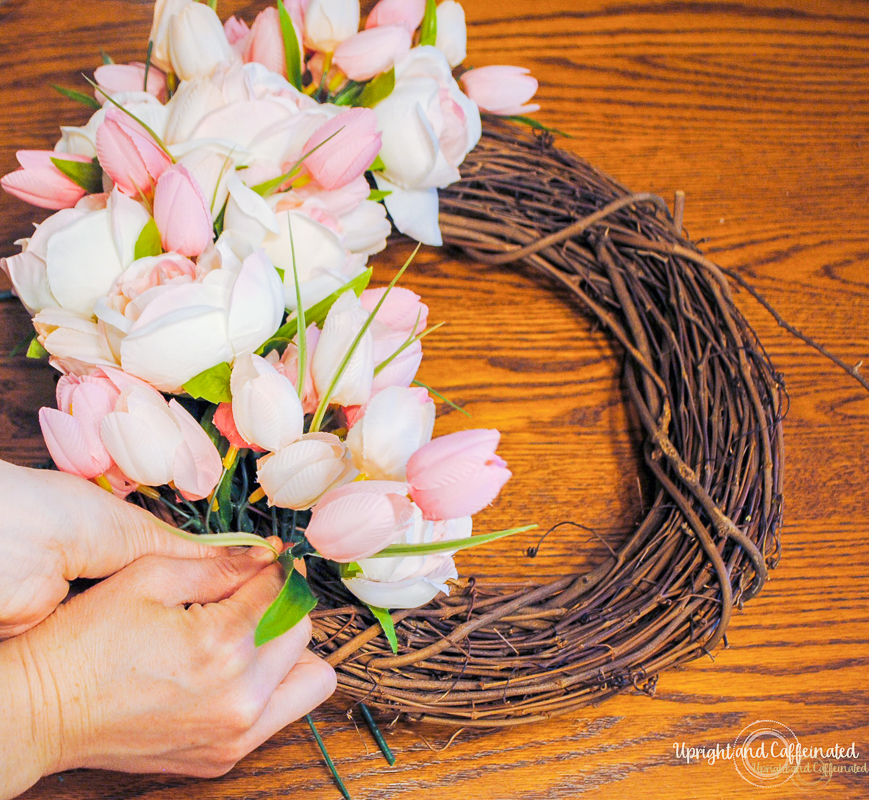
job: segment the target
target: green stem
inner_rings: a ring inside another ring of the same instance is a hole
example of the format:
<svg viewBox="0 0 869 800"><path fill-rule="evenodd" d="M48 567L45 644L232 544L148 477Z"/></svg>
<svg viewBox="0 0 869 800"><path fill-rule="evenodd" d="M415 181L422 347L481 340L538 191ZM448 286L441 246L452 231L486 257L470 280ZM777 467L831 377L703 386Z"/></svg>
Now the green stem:
<svg viewBox="0 0 869 800"><path fill-rule="evenodd" d="M338 788L342 796L346 800L352 800L351 796L349 792L338 774L336 767L330 756L310 714L307 714L305 718L327 765Z"/></svg>
<svg viewBox="0 0 869 800"><path fill-rule="evenodd" d="M364 703L360 703L359 707L363 717L384 757L389 765L393 766L396 760L394 755L388 745L379 727L373 717L368 707Z"/></svg>

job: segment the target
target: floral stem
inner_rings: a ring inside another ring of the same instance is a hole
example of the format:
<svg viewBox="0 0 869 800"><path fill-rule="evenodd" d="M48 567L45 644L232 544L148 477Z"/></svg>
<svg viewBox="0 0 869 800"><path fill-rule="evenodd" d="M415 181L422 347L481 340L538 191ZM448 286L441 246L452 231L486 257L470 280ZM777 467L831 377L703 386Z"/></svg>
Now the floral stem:
<svg viewBox="0 0 869 800"><path fill-rule="evenodd" d="M315 725L312 717L309 713L305 718L309 726L329 770L342 796L346 800L352 800L351 796L340 777L335 766Z"/></svg>
<svg viewBox="0 0 869 800"><path fill-rule="evenodd" d="M396 760L383 735L366 704L360 702L359 707L362 715L385 759L390 766L394 765Z"/></svg>

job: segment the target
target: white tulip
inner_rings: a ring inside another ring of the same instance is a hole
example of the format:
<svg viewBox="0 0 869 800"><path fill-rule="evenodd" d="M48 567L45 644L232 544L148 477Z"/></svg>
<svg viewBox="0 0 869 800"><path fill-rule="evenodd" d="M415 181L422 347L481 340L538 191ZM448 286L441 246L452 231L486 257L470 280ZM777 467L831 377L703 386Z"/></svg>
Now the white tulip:
<svg viewBox="0 0 869 800"><path fill-rule="evenodd" d="M358 298L352 291L347 291L340 296L328 313L312 361L312 376L319 395L321 399L326 395L341 364L368 317L368 313L361 308ZM374 347L371 331L367 330L352 355L328 402L346 406L364 404L370 398L373 380L374 360Z"/></svg>
<svg viewBox="0 0 869 800"><path fill-rule="evenodd" d="M196 78L192 80L182 82L170 101L166 104L167 118L164 142L168 145L189 141L200 122L210 113L217 110L225 105L223 95L213 82L206 78Z"/></svg>
<svg viewBox="0 0 869 800"><path fill-rule="evenodd" d="M437 32L435 45L445 56L451 67L457 67L466 59L467 34L464 8L454 0L445 0L437 6Z"/></svg>
<svg viewBox="0 0 869 800"><path fill-rule="evenodd" d="M391 227L386 215L386 210L381 203L364 200L351 211L339 217L339 223L344 237L345 245L351 252L369 256L382 251L386 246Z"/></svg>
<svg viewBox="0 0 869 800"><path fill-rule="evenodd" d="M304 414L300 400L293 384L262 357L249 354L236 359L231 373L232 414L238 431L244 440L268 451L281 450L296 441L303 435Z"/></svg>
<svg viewBox="0 0 869 800"><path fill-rule="evenodd" d="M156 0L151 31L148 39L153 43L151 57L152 63L165 72L172 71L172 64L170 58L170 31L172 20L187 6L193 4L194 0Z"/></svg>
<svg viewBox="0 0 869 800"><path fill-rule="evenodd" d="M308 509L315 505L326 492L350 482L358 475L346 446L338 437L330 433L305 434L300 440L258 461L257 480L266 493L270 504L285 508L300 510Z"/></svg>
<svg viewBox="0 0 869 800"><path fill-rule="evenodd" d="M206 4L196 2L187 4L172 18L169 25L169 55L173 69L181 80L188 80L198 77L210 77L221 63L230 61L234 58L222 25L215 11Z"/></svg>
<svg viewBox="0 0 869 800"><path fill-rule="evenodd" d="M118 363L110 349L106 345L100 333L98 324L89 319L85 319L67 310L59 308L46 308L34 316L33 322L40 343L51 355L50 364L66 374L85 375L91 373L95 367L117 367Z"/></svg>
<svg viewBox="0 0 869 800"><path fill-rule="evenodd" d="M120 278L114 294L98 302L96 310L103 334L125 371L150 383L161 391L176 392L190 379L209 368L253 352L279 327L283 314L282 291L278 274L260 249L247 257L237 270L230 264L207 272L188 261L187 277L176 277L163 282L160 267L162 261L181 258L174 254L139 260ZM152 275L156 285L133 297L125 293L125 286L137 285L145 275Z"/></svg>
<svg viewBox="0 0 869 800"><path fill-rule="evenodd" d="M311 0L304 14L304 38L306 46L311 49L332 53L339 43L359 32L360 10L359 0Z"/></svg>
<svg viewBox="0 0 869 800"><path fill-rule="evenodd" d="M448 581L458 578L451 554L438 554L425 557L419 556L392 558L361 559L358 563L362 573L356 577L343 579L345 586L362 601L373 606L390 609L413 608L424 605L433 599L441 592L449 593ZM470 517L433 524L422 519L422 513L414 505L414 524L397 543L406 544L422 544L449 539L465 538L471 534Z"/></svg>
<svg viewBox="0 0 869 800"><path fill-rule="evenodd" d="M187 499L200 499L207 496L214 488L221 473L221 459L213 443L198 422L175 400L167 403L157 391L142 385L123 390L114 410L105 416L101 424L101 440L107 451L124 474L137 483L156 486L172 483Z"/></svg>
<svg viewBox="0 0 869 800"><path fill-rule="evenodd" d="M391 386L377 393L366 405L362 416L352 427L347 436L347 444L351 451L355 465L370 478L377 480L406 480L406 467L408 459L423 445L431 440L435 419L435 405L424 391L395 386Z"/></svg>

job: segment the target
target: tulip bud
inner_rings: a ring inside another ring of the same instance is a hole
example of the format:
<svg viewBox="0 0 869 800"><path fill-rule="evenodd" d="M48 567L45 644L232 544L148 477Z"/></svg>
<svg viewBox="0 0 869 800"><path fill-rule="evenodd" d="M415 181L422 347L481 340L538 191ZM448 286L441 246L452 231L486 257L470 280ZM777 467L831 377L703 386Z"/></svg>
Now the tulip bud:
<svg viewBox="0 0 869 800"><path fill-rule="evenodd" d="M234 15L228 18L224 23L224 32L230 46L238 55L242 55L248 43L251 30L245 22Z"/></svg>
<svg viewBox="0 0 869 800"><path fill-rule="evenodd" d="M348 213L343 214L339 219L341 230L344 235L345 246L353 253L369 256L380 252L385 249L392 227L387 217L385 207L380 203L364 199L357 207Z"/></svg>
<svg viewBox="0 0 869 800"><path fill-rule="evenodd" d="M304 164L313 177L327 190L340 188L361 176L374 160L381 147L381 137L377 129L377 117L370 108L355 108L338 115L319 127L305 145L304 150L307 154Z"/></svg>
<svg viewBox="0 0 869 800"><path fill-rule="evenodd" d="M407 28L401 25L389 25L376 27L357 33L340 43L334 52L334 62L350 79L358 81L366 81L390 69L398 56L408 51L411 45L411 35Z"/></svg>
<svg viewBox="0 0 869 800"><path fill-rule="evenodd" d="M329 310L313 359L312 372L315 385L321 398L328 392L340 365L367 319L368 315L360 306L358 300L352 292L344 292ZM371 331L367 330L363 336L351 357L328 402L346 406L361 405L370 398L373 379L374 361L374 347Z"/></svg>
<svg viewBox="0 0 869 800"><path fill-rule="evenodd" d="M149 41L153 42L151 62L165 72L171 71L172 67L170 56L169 42L171 22L186 6L192 4L195 0L156 0L154 10L153 23L149 37Z"/></svg>
<svg viewBox="0 0 869 800"><path fill-rule="evenodd" d="M413 506L406 496L407 487L405 483L386 481L358 481L328 492L313 509L311 519L306 530L306 537L312 546L324 557L341 562L352 562L375 554L391 543L401 539L414 522Z"/></svg>
<svg viewBox="0 0 869 800"><path fill-rule="evenodd" d="M171 158L137 122L117 108L113 107L107 110L105 119L96 132L96 149L100 164L121 192L128 196L137 198L144 194L150 194L156 181L172 163Z"/></svg>
<svg viewBox="0 0 869 800"><path fill-rule="evenodd" d="M147 71L147 86L145 86L146 65L139 63L129 64L105 64L96 69L94 73L94 78L101 91L95 93L96 99L104 105L108 96L124 92L138 92L145 91L165 103L167 86L165 74L153 65Z"/></svg>
<svg viewBox="0 0 869 800"><path fill-rule="evenodd" d="M466 430L440 437L421 447L408 461L407 474L411 496L423 512L426 519L443 520L475 514L493 501L511 475L504 461L494 453L501 435L497 430Z"/></svg>
<svg viewBox="0 0 869 800"><path fill-rule="evenodd" d="M169 54L173 69L181 80L189 80L196 77L210 77L218 66L232 59L232 52L222 25L215 11L203 3L195 2L187 5L171 20L169 31Z"/></svg>
<svg viewBox="0 0 869 800"><path fill-rule="evenodd" d="M266 452L265 450L245 440L241 435L238 430L234 420L231 403L220 403L214 413L212 420L215 426L224 438L233 446L239 449L249 449L260 452Z"/></svg>
<svg viewBox="0 0 869 800"><path fill-rule="evenodd" d="M510 66L488 66L469 70L462 75L460 80L467 95L483 110L494 114L508 116L532 113L540 109L539 104L527 104L539 88L537 80L529 75L529 69Z"/></svg>
<svg viewBox="0 0 869 800"><path fill-rule="evenodd" d="M199 256L213 240L212 220L208 205L201 188L196 180L182 164L176 164L165 171L157 182L154 198L154 218L161 236L162 245L166 251L173 251L189 257Z"/></svg>
<svg viewBox="0 0 869 800"><path fill-rule="evenodd" d="M85 190L65 175L52 163L51 158L56 158L84 163L89 163L91 159L83 156L47 151L29 151L23 150L17 152L16 156L21 168L2 177L0 185L8 193L38 207L56 210L73 207L85 194Z"/></svg>
<svg viewBox="0 0 869 800"><path fill-rule="evenodd" d="M201 499L209 495L218 482L222 469L221 459L215 446L198 422L174 399L167 403L157 391L149 387L137 386L123 390L114 411L103 418L100 428L102 443L122 472L136 483L154 486L172 483L185 498L192 500Z"/></svg>
<svg viewBox="0 0 869 800"><path fill-rule="evenodd" d="M232 404L233 416L239 434L247 441L269 451L277 451L297 441L303 434L304 415L300 400L291 382L263 358L255 355L247 355L236 359L232 372L230 386L233 400Z"/></svg>
<svg viewBox="0 0 869 800"><path fill-rule="evenodd" d="M319 397L313 381L312 370L313 356L320 338L321 331L315 324L311 324L306 330L306 357L304 383L300 397L304 412L311 415L315 412L319 402ZM298 334L288 346L280 357L275 349L271 351L264 358L281 374L289 379L298 392Z"/></svg>
<svg viewBox="0 0 869 800"><path fill-rule="evenodd" d="M425 14L426 0L380 0L371 11L366 21L365 28L370 29L381 26L396 25L402 25L412 34L421 23Z"/></svg>
<svg viewBox="0 0 869 800"><path fill-rule="evenodd" d="M444 55L449 63L450 67L455 67L461 64L466 58L467 34L464 8L454 0L445 0L437 6L437 31L435 45Z"/></svg>
<svg viewBox="0 0 869 800"><path fill-rule="evenodd" d="M287 77L286 54L278 9L272 6L261 11L256 18L250 32L243 55L245 63L256 62L262 64L271 71Z"/></svg>
<svg viewBox="0 0 869 800"><path fill-rule="evenodd" d="M271 505L298 510L306 510L318 503L324 494L351 481L358 475L346 446L338 437L330 433L305 434L300 440L258 461L257 480L265 491Z"/></svg>
<svg viewBox="0 0 869 800"><path fill-rule="evenodd" d="M375 327L384 326L393 331L403 333L407 336L420 333L426 329L429 310L426 304L422 303L420 296L408 289L401 287L393 287L378 310L373 323ZM360 306L371 314L386 293L386 287L372 289L365 289L360 296Z"/></svg>
<svg viewBox="0 0 869 800"><path fill-rule="evenodd" d="M359 29L360 15L359 0L311 0L304 14L304 35L305 45L311 49L327 52L334 52L338 44L356 33Z"/></svg>
<svg viewBox="0 0 869 800"><path fill-rule="evenodd" d="M420 367L423 355L421 341L416 341L406 346L407 335L401 332L390 331L389 329L378 327L373 331L375 367L381 367L374 378L372 386L372 396L389 387L410 387Z"/></svg>
<svg viewBox="0 0 869 800"><path fill-rule="evenodd" d="M435 420L435 407L425 390L393 386L384 389L373 397L364 407L362 417L356 421L347 436L347 445L352 453L355 465L370 478L378 480L405 480L407 460L421 447L431 439Z"/></svg>

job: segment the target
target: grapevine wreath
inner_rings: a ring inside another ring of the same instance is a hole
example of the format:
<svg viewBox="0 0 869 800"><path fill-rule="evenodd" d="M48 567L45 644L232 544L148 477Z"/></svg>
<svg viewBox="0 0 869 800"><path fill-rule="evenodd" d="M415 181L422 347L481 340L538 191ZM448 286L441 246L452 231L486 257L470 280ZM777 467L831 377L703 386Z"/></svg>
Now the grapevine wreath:
<svg viewBox="0 0 869 800"><path fill-rule="evenodd" d="M541 290L554 283L566 287L621 347L626 395L642 425L645 468L653 502L627 542L590 571L521 590L471 583L425 607L394 613L400 651L394 656L379 624L320 568L312 576L323 606L313 612L316 648L337 669L340 690L386 712L402 712L413 720L489 728L527 723L566 713L632 688L653 694L661 670L707 655L723 638L734 609L757 595L779 558L782 511L782 407L784 384L747 321L735 306L727 277L682 234L680 195L673 216L659 196L632 193L585 162L554 146L551 134L531 136L514 125L490 121L476 150L464 162L461 181L441 193L440 218L444 241L477 262L494 267L510 264L542 277Z"/></svg>

